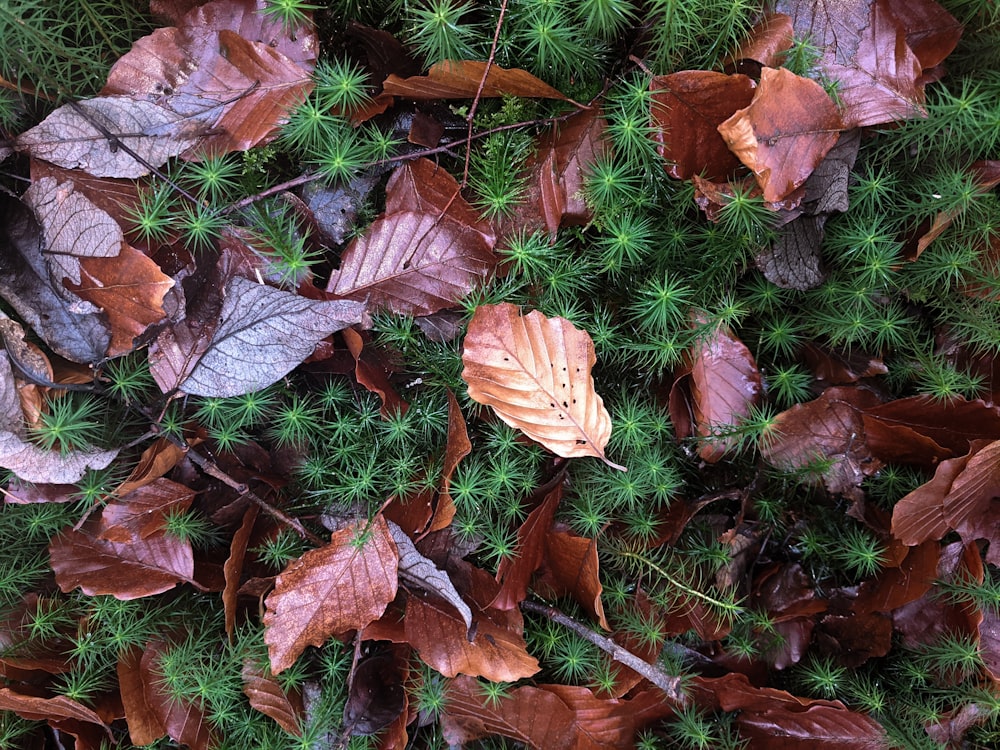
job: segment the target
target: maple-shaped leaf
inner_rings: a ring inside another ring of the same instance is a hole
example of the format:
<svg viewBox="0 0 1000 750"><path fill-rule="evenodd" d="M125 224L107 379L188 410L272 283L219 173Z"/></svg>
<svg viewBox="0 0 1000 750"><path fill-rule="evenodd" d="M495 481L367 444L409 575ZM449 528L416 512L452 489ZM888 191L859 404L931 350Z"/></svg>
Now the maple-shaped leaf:
<svg viewBox="0 0 1000 750"><path fill-rule="evenodd" d="M492 251L496 239L487 224L480 221L475 211L458 193L458 183L451 175L425 158L397 168L386 187L386 212L372 223L364 235L352 242L343 254L340 269L331 275L326 291L341 297L367 302L371 308L385 308L397 314L424 316L454 305L485 279L495 266L496 259Z"/></svg>
<svg viewBox="0 0 1000 750"><path fill-rule="evenodd" d="M280 21L263 12L267 6L265 0L213 0L186 13L176 27L161 28L137 41L130 52L119 59L111 69L103 94L122 94L143 102L154 102L182 116L202 121L216 134L203 139L197 146L198 151L217 153L247 149L271 139L288 112L306 97L313 87L310 77L318 46L315 34L310 29L284 30Z"/></svg>
<svg viewBox="0 0 1000 750"><path fill-rule="evenodd" d="M912 21L916 25L925 27L924 19L929 9L940 9L937 3L927 0L905 3L883 0L779 0L774 10L791 16L796 35L823 51L818 66L824 78L836 84L845 129L894 122L923 114L922 62L910 45L907 24ZM927 63L936 64L953 49L960 33L956 21L946 14L936 14L938 36L925 36L926 28L920 28L911 40L925 52Z"/></svg>
<svg viewBox="0 0 1000 750"><path fill-rule="evenodd" d="M268 646L272 674L277 675L292 665L307 646L321 646L331 635L361 629L380 616L396 595L398 556L397 549L384 519L380 514L372 520L368 528L362 523L353 524L332 534L330 544L309 551L289 564L277 578L273 592L265 600L265 641Z"/></svg>
<svg viewBox="0 0 1000 750"><path fill-rule="evenodd" d="M464 344L462 377L473 400L491 407L503 421L562 457L595 456L614 468L624 469L608 460L603 454L612 430L611 418L595 389L591 370L597 359L591 337L562 317L548 318L538 311L522 316L515 305L505 303L498 305L484 305L477 308L469 325Z"/></svg>
<svg viewBox="0 0 1000 750"><path fill-rule="evenodd" d="M724 435L726 431L736 428L759 402L762 392L761 376L753 356L739 338L726 326L717 326L709 333L699 338L689 352L685 375L690 376L690 386L692 414L697 435L706 440L699 449L699 456L708 463L717 463L739 442L736 437ZM694 321L700 325L707 322L703 315L698 315Z"/></svg>
<svg viewBox="0 0 1000 750"><path fill-rule="evenodd" d="M665 76L654 77L649 85L652 93L651 117L657 130L655 135L659 152L665 160L668 174L679 179L687 179L697 174L711 180L726 180L739 166L739 161L729 149L716 128L737 110L750 104L754 94L755 83L746 75L729 75L712 71L681 71Z"/></svg>
<svg viewBox="0 0 1000 750"><path fill-rule="evenodd" d="M57 109L41 123L22 134L17 140L17 147L33 156L70 169L79 168L98 177L138 178L165 164L167 160L191 148L208 128L196 119L189 119L149 101L137 100L129 96L105 96L66 105Z"/></svg>
<svg viewBox="0 0 1000 750"><path fill-rule="evenodd" d="M526 71L518 69L507 69L491 64L486 75L487 64L482 61L465 61L445 60L432 65L426 76L413 76L404 79L392 73L383 82L383 91L389 94L415 100L456 99L466 98L511 96L530 98L568 99L563 94Z"/></svg>
<svg viewBox="0 0 1000 750"><path fill-rule="evenodd" d="M362 320L365 310L363 304L346 300L316 301L236 276L230 279L225 288L218 324L207 339L183 323L162 332L150 350L150 371L164 393L179 389L192 395L226 397L241 395L263 388L279 380L309 356L318 342L332 333Z"/></svg>
<svg viewBox="0 0 1000 750"><path fill-rule="evenodd" d="M786 69L764 68L753 99L748 106L736 112L718 127L730 150L755 174L766 201L773 202L783 199L805 182L812 172L836 143L843 125L836 106L820 85L813 80L796 75Z"/></svg>
<svg viewBox="0 0 1000 750"><path fill-rule="evenodd" d="M289 734L296 737L302 736L303 703L301 694L297 690L286 691L273 676L267 675L254 664L252 660L246 660L241 673L244 692L253 708L270 717Z"/></svg>
<svg viewBox="0 0 1000 750"><path fill-rule="evenodd" d="M76 588L91 596L110 595L121 600L129 600L161 593L170 589L182 582L193 582L194 572L193 552L190 541L183 541L163 530L143 536L134 534L125 542L101 540L99 518L90 519L80 530L67 530L54 537L49 544L50 562L60 589L67 593Z"/></svg>

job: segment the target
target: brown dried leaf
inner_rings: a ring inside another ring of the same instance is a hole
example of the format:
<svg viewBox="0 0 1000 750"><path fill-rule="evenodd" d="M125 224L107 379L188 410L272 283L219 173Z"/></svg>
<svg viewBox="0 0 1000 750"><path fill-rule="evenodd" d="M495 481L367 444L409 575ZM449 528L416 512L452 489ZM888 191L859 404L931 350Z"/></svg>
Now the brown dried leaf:
<svg viewBox="0 0 1000 750"><path fill-rule="evenodd" d="M310 355L318 342L334 332L361 321L366 311L363 304L346 300L315 301L236 276L230 279L224 291L219 323L207 342L184 323L163 331L150 350L150 371L165 394L178 389L193 395L227 397L240 395L264 388L279 380Z"/></svg>
<svg viewBox="0 0 1000 750"><path fill-rule="evenodd" d="M829 491L854 496L863 480L880 468L881 464L872 454L867 444L861 409L876 405L877 399L869 392L854 388L837 387L827 389L819 398L793 407L779 414L763 439L762 453L765 459L775 467L785 471L797 471L820 462L830 461L819 476Z"/></svg>
<svg viewBox="0 0 1000 750"><path fill-rule="evenodd" d="M181 461L184 456L184 450L165 438L159 438L144 450L136 466L127 478L112 493L120 497L143 487L163 476Z"/></svg>
<svg viewBox="0 0 1000 750"><path fill-rule="evenodd" d="M667 172L673 177L685 180L697 174L710 180L724 180L731 176L739 166L739 161L729 149L716 128L739 109L748 106L753 99L755 85L752 79L743 75L731 75L710 71L681 71L670 75L654 77L649 88L653 91L652 120L657 129L658 150L667 163Z"/></svg>
<svg viewBox="0 0 1000 750"><path fill-rule="evenodd" d="M196 492L183 485L163 478L159 478L144 486L107 504L101 511L98 538L104 541L127 542L135 537L141 539L164 531L166 517L172 513L184 512L189 508Z"/></svg>
<svg viewBox="0 0 1000 750"><path fill-rule="evenodd" d="M506 304L478 306L469 325L464 344L462 377L468 385L470 398L491 407L503 421L562 457L595 456L614 468L624 469L608 460L603 453L612 429L611 419L594 387L591 369L596 362L595 348L589 335L561 317L547 318L537 311L521 316L516 305Z"/></svg>
<svg viewBox="0 0 1000 750"><path fill-rule="evenodd" d="M699 339L690 351L689 360L693 414L697 434L706 439L699 449L699 456L708 463L717 463L735 445L736 438L717 435L737 426L759 402L762 392L761 377L754 358L747 347L724 325ZM702 315L694 322L703 324L707 321Z"/></svg>
<svg viewBox="0 0 1000 750"><path fill-rule="evenodd" d="M312 88L310 77L317 50L317 41L312 29L284 30L279 20L264 14L265 0L215 0L188 12L177 27L162 28L136 42L131 51L117 61L111 70L103 94L124 94L138 101L155 102L180 115L203 120L208 127L221 133L207 137L196 148L202 154L248 149L271 138L289 110L302 101Z"/></svg>
<svg viewBox="0 0 1000 750"><path fill-rule="evenodd" d="M345 342L355 361L355 377L359 384L379 396L381 403L380 413L384 420L398 413L405 414L410 405L399 396L389 379L391 373L383 357L373 348L365 348L366 336L351 328L346 328L341 332Z"/></svg>
<svg viewBox="0 0 1000 750"><path fill-rule="evenodd" d="M479 221L474 209L458 194L458 184L452 176L425 159L398 168L387 185L386 213L372 224L365 234L350 244L343 254L340 269L331 275L326 291L343 298L367 302L371 308L386 308L397 314L426 315L454 305L488 276L497 262L492 251L496 238L487 225Z"/></svg>
<svg viewBox="0 0 1000 750"><path fill-rule="evenodd" d="M141 670L141 660L143 653L138 647L133 646L119 653L117 665L118 683L130 740L134 745L143 746L152 744L157 740L166 735L167 731L157 713L150 705L146 698L146 691Z"/></svg>
<svg viewBox="0 0 1000 750"><path fill-rule="evenodd" d="M923 115L922 63L908 43L907 22L923 27L927 9L938 5L924 0L918 3L902 3L885 0L819 0L779 0L774 10L791 16L796 33L824 51L818 66L826 79L837 83L837 94L841 103L845 129L892 122ZM954 33L954 18L940 28L944 33L924 45L916 30L913 40L924 51L926 61L936 63L950 52L958 38ZM936 22L944 22L944 16L937 16Z"/></svg>
<svg viewBox="0 0 1000 750"><path fill-rule="evenodd" d="M562 495L562 484L560 483L546 495L539 506L530 512L518 530L516 556L512 558L503 558L499 563L496 578L501 585L500 589L491 604L495 608L503 610L515 609L526 597L531 577L542 563L546 535L552 524L557 507Z"/></svg>
<svg viewBox="0 0 1000 750"><path fill-rule="evenodd" d="M745 60L754 60L767 67L777 68L782 64L786 52L792 44L794 33L791 19L787 15L766 11L764 15L751 29L746 38L729 58L734 61Z"/></svg>
<svg viewBox="0 0 1000 750"><path fill-rule="evenodd" d="M192 750L208 750L216 746L216 739L212 733L210 724L202 709L192 702L181 701L170 695L163 688L158 663L168 646L160 640L147 645L140 661L140 678L144 693L145 704L156 717L170 738L187 746Z"/></svg>
<svg viewBox="0 0 1000 750"><path fill-rule="evenodd" d="M108 321L112 336L107 353L110 358L133 352L135 338L144 333L148 327L165 319L166 315L163 306L164 297L174 285L173 279L165 275L152 260L135 248L123 243L117 257L81 258L79 262L81 279L81 284L65 283L66 287L83 299L102 309Z"/></svg>
<svg viewBox="0 0 1000 750"><path fill-rule="evenodd" d="M194 145L206 128L196 120L187 119L151 101L136 100L130 96L105 96L66 105L57 109L41 123L22 134L17 140L17 147L28 152L33 156L69 169L79 168L97 177L138 178L150 173L150 167L157 168ZM133 157L126 148L138 155L146 164ZM114 141L106 137L105 132L116 136Z"/></svg>
<svg viewBox="0 0 1000 750"><path fill-rule="evenodd" d="M194 571L193 552L189 541L183 541L160 530L143 538L135 536L124 542L113 542L100 539L99 519L93 518L78 531L68 530L53 538L49 546L50 562L60 589L67 593L78 587L89 596L110 595L123 601L158 594L171 589L181 582L192 582Z"/></svg>
<svg viewBox="0 0 1000 750"><path fill-rule="evenodd" d="M545 573L543 580L555 597L572 596L588 614L606 630L610 630L605 614L601 597L603 590L600 578L597 544L595 540L574 534L565 525L557 524L546 534L545 547Z"/></svg>
<svg viewBox="0 0 1000 750"><path fill-rule="evenodd" d="M433 562L418 551L409 536L397 525L389 521L389 529L398 551L398 573L401 581L443 599L455 608L468 629L472 628L472 612L456 589L445 571L440 570Z"/></svg>
<svg viewBox="0 0 1000 750"><path fill-rule="evenodd" d="M472 604L474 628L470 631L451 605L435 598L408 597L403 625L406 641L410 643L424 662L448 678L460 674L483 677L490 680L511 682L534 675L539 669L538 661L527 652L523 634L523 619L518 609L503 611L490 608L487 604L497 595L498 587L490 575L465 563L449 569L458 588L467 591Z"/></svg>
<svg viewBox="0 0 1000 750"><path fill-rule="evenodd" d="M804 183L836 142L843 125L835 105L823 88L813 80L797 76L786 69L765 68L762 72L761 81L749 106L739 110L717 127L729 148L756 176L766 201L775 202L783 199Z"/></svg>
<svg viewBox="0 0 1000 750"><path fill-rule="evenodd" d="M259 511L257 505L251 505L245 514L239 529L234 533L231 541L229 554L223 566L223 572L225 583L221 598L223 603L226 634L231 637L236 623L236 607L238 594L248 542L256 521Z"/></svg>
<svg viewBox="0 0 1000 750"><path fill-rule="evenodd" d="M436 531L447 526L454 516L455 508L449 492L450 480L455 470L463 458L471 453L472 445L468 435L466 424L456 397L449 388L447 392L448 400L448 428L447 439L441 474L440 492L435 516L440 518L442 523L447 515L448 521L442 526L439 522L432 523L430 531Z"/></svg>
<svg viewBox="0 0 1000 750"><path fill-rule="evenodd" d="M824 234L825 216L801 216L780 228L771 246L758 253L755 258L755 263L768 281L782 288L803 291L819 286L825 278L820 249Z"/></svg>
<svg viewBox="0 0 1000 750"><path fill-rule="evenodd" d="M569 101L563 94L522 69L505 69L494 64L490 65L488 75L483 83L487 63L480 61L464 61L444 60L431 66L426 76L413 76L405 79L391 73L383 82L383 92L393 95L415 100L456 99L473 98L477 96L490 97L512 96L530 98L545 98Z"/></svg>
<svg viewBox="0 0 1000 750"><path fill-rule="evenodd" d="M260 670L250 659L243 664L242 674L243 690L253 708L270 717L292 736L300 737L302 733L303 704L301 695L296 691L289 692L283 689L276 679Z"/></svg>
<svg viewBox="0 0 1000 750"><path fill-rule="evenodd" d="M380 732L397 719L407 706L407 696L399 664L391 651L382 651L363 657L359 660L350 685L350 690L344 710L344 726L354 735L370 736Z"/></svg>
<svg viewBox="0 0 1000 750"><path fill-rule="evenodd" d="M268 646L272 672L277 675L293 664L307 646L320 646L332 635L362 628L382 615L397 590L397 550L384 519L378 515L367 529L359 522L331 534L331 543L309 551L291 563L277 578L274 590L265 601L265 641Z"/></svg>

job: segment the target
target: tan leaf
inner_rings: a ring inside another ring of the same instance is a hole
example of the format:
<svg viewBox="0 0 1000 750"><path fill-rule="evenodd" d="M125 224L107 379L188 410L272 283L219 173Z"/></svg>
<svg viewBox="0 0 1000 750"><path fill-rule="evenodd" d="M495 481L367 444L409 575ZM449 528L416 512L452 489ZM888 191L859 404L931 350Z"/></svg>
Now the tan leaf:
<svg viewBox="0 0 1000 750"><path fill-rule="evenodd" d="M106 724L94 710L65 696L41 697L20 693L9 687L2 686L0 690L0 710L13 712L25 719L42 721L60 718L69 718L99 725L107 730L110 737L110 731Z"/></svg>
<svg viewBox="0 0 1000 750"><path fill-rule="evenodd" d="M490 406L503 421L562 457L595 456L614 468L625 469L607 460L603 452L612 431L611 418L595 389L591 370L596 361L594 346L589 334L576 328L564 317L547 318L536 310L523 317L513 304L478 306L469 325L464 344L462 378L467 383L470 397L477 402Z"/></svg>
<svg viewBox="0 0 1000 750"><path fill-rule="evenodd" d="M320 646L332 635L362 628L379 617L396 595L398 554L385 520L380 514L371 523L367 531L362 523L353 524L332 534L330 544L309 551L291 563L277 578L274 590L265 601L265 641L268 646L272 672L277 675L292 665L307 646Z"/></svg>
<svg viewBox="0 0 1000 750"><path fill-rule="evenodd" d="M104 541L126 542L134 537L145 538L153 534L164 531L167 514L187 511L196 492L183 485L161 477L142 487L107 504L101 512L98 538Z"/></svg>
<svg viewBox="0 0 1000 750"><path fill-rule="evenodd" d="M552 524L562 493L562 484L560 483L546 495L539 506L530 512L518 530L516 556L512 558L505 557L499 563L496 578L502 585L491 605L499 609L508 610L517 607L526 597L531 577L541 564L543 559L545 538Z"/></svg>

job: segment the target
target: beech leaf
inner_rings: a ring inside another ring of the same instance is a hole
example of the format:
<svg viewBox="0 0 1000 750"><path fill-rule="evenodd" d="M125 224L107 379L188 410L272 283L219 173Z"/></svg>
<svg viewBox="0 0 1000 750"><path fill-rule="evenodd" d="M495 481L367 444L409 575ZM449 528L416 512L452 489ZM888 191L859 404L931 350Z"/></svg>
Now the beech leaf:
<svg viewBox="0 0 1000 750"><path fill-rule="evenodd" d="M399 557L398 572L400 580L422 590L441 597L455 608L465 623L467 629L472 627L472 611L455 588L446 572L437 568L433 562L418 551L410 537L395 523L388 522L390 533L397 547Z"/></svg>
<svg viewBox="0 0 1000 750"><path fill-rule="evenodd" d="M241 674L244 692L253 708L270 717L290 735L300 737L302 733L301 721L303 716L302 696L296 691L285 691L273 676L267 675L255 666L251 659L244 662Z"/></svg>
<svg viewBox="0 0 1000 750"><path fill-rule="evenodd" d="M292 562L277 578L274 589L265 601L265 642L268 646L272 673L277 675L292 665L308 645L321 646L331 635L362 629L380 616L396 595L398 559L397 548L383 517L379 514L366 530L363 523L355 523L332 534L330 544L311 550Z"/></svg>
<svg viewBox="0 0 1000 750"><path fill-rule="evenodd" d="M365 308L361 303L349 301L316 301L234 276L226 286L218 325L207 343L188 333L183 325L176 331L169 329L160 334L150 354L150 368L154 378L164 393L179 389L192 395L223 397L237 396L263 388L279 380L309 356L318 342L332 333L362 320Z"/></svg>
<svg viewBox="0 0 1000 750"><path fill-rule="evenodd" d="M786 69L764 68L760 83L750 104L737 112L717 127L730 149L755 174L762 189L765 201L775 202L783 199L804 183L816 167L836 143L843 125L835 104L821 86L813 80L796 75Z"/></svg>
<svg viewBox="0 0 1000 750"><path fill-rule="evenodd" d="M206 127L195 120L187 119L152 102L137 100L129 96L104 96L59 107L41 123L22 134L17 141L18 148L28 151L33 156L69 169L78 168L98 177L138 178L150 172L149 166L157 168L194 145ZM148 166L135 158L128 150L138 155ZM113 135L115 140L106 137L106 133Z"/></svg>
<svg viewBox="0 0 1000 750"><path fill-rule="evenodd" d="M67 593L78 587L88 596L109 595L121 600L129 600L154 595L169 590L181 582L192 581L194 574L194 561L190 541L183 541L162 531L144 537L134 536L124 542L100 540L97 519L93 518L78 531L70 529L53 538L49 546L50 562L60 589Z"/></svg>
<svg viewBox="0 0 1000 750"><path fill-rule="evenodd" d="M612 430L611 418L595 389L591 370L597 359L591 337L562 317L547 318L537 310L522 317L515 305L505 303L498 305L484 305L477 308L469 325L464 344L462 378L467 384L470 398L491 408L506 423L561 457L595 456L616 469L625 469L606 458L604 452Z"/></svg>
<svg viewBox="0 0 1000 750"><path fill-rule="evenodd" d="M686 179L698 174L710 180L725 180L739 167L739 161L729 149L717 128L737 110L750 104L753 97L755 85L752 79L744 75L729 75L712 71L681 71L665 76L657 76L651 80L652 102L651 117L657 128L655 136L659 144L658 150L666 161L667 172L674 178Z"/></svg>
<svg viewBox="0 0 1000 750"><path fill-rule="evenodd" d="M431 66L426 76L412 76L405 79L391 73L383 83L383 91L389 94L415 100L453 99L472 98L477 96L490 97L512 96L530 98L545 98L569 101L564 95L528 72L520 69L507 69L491 64L481 91L480 87L488 63L481 61L467 61L444 60Z"/></svg>
<svg viewBox="0 0 1000 750"><path fill-rule="evenodd" d="M454 305L487 277L496 263L493 249L495 238L490 228L479 220L473 208L458 194L459 188L454 178L427 159L398 168L387 185L386 213L372 224L365 234L350 244L343 255L340 269L331 275L326 291L341 297L367 302L371 308L386 308L397 314L424 316Z"/></svg>
<svg viewBox="0 0 1000 750"><path fill-rule="evenodd" d="M35 720L74 719L98 725L106 731L111 739L110 728L94 710L66 696L40 697L17 692L10 687L0 686L0 710L13 712L24 719Z"/></svg>

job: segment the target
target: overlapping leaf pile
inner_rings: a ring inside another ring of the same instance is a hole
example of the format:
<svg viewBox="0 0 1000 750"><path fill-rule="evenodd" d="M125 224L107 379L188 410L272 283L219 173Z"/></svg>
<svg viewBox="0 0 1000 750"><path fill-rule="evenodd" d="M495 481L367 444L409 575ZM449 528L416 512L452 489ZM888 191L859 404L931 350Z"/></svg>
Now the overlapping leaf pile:
<svg viewBox="0 0 1000 750"><path fill-rule="evenodd" d="M781 296L848 284L825 264L824 232L852 208L861 143L927 115L927 91L963 34L960 22L931 0L785 0L754 14L742 44L711 70L670 70L620 95L611 83L559 79L545 56L532 72L514 66L524 27L572 11L542 2L490 13L460 4L429 3L497 26L490 60L437 60L425 73L391 33L351 22L337 42L355 47L375 94L326 133L350 143L370 120L393 148L354 170L345 154L302 158L291 132L331 68L317 68L320 34L306 4L213 0L152 3L168 21L115 63L99 96L63 104L11 141L30 186L3 196L0 342L0 465L9 471L0 538L25 567L0 576L0 711L46 727L62 746L313 747L362 742L381 748L473 743L496 735L533 748L611 748L636 746L895 747L915 725L919 742L950 746L999 723L1000 644L994 567L1000 567L1000 413L993 384L982 394L911 395L910 372L942 356L992 378L996 364L923 312L910 339L937 338L934 355L913 366L893 330L809 341ZM965 201L891 224L888 241L904 248L869 273L858 296L873 307L930 307L929 294L880 282L947 243L1000 181L997 162L979 158L965 170ZM944 272L942 286L963 300L995 302L996 233L991 223L974 249L985 263ZM190 169L239 161L243 192L196 192ZM636 4L625 2L619 26L641 50L650 43ZM0 735L38 744L38 725L0 723ZM182 207L144 231L161 193ZM515 199L490 211L490 173ZM284 175L253 187L256 159ZM710 243L735 250L717 270ZM918 695L887 696L882 677ZM883 503L873 488L891 483L898 495ZM408 21L411 49L426 44ZM343 114L325 103L316 120Z"/></svg>

